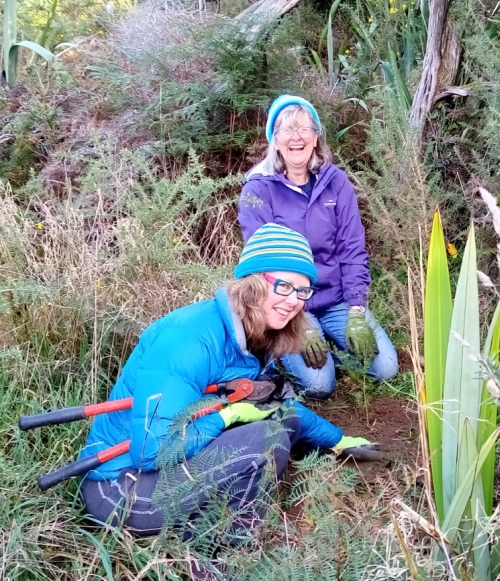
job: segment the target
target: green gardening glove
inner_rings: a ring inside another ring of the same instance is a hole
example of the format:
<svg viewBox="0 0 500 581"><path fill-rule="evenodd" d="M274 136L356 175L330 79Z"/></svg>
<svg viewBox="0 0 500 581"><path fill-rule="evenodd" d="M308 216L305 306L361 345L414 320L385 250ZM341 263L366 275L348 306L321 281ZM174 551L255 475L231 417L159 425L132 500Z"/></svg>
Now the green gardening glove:
<svg viewBox="0 0 500 581"><path fill-rule="evenodd" d="M349 310L348 315L345 339L348 351L358 358L363 365L369 365L378 351L377 344L374 331L367 321L363 312L353 310Z"/></svg>
<svg viewBox="0 0 500 581"><path fill-rule="evenodd" d="M327 362L327 356L328 350L325 342L316 330L311 329L311 330L306 331L306 345L304 350L302 353L303 358L307 366L316 369L321 369Z"/></svg>
<svg viewBox="0 0 500 581"><path fill-rule="evenodd" d="M337 455L339 455L345 458L350 457L354 458L356 460L380 460L386 458L387 447L379 444L373 443L364 438L360 437L343 436L338 444L331 449Z"/></svg>
<svg viewBox="0 0 500 581"><path fill-rule="evenodd" d="M338 444L331 449L336 453L342 453L345 449L368 445L372 445L372 442L364 438L360 437L343 436Z"/></svg>
<svg viewBox="0 0 500 581"><path fill-rule="evenodd" d="M224 407L219 413L222 418L226 428L235 423L250 423L263 420L276 411L276 408L268 410L261 410L251 403L237 402Z"/></svg>

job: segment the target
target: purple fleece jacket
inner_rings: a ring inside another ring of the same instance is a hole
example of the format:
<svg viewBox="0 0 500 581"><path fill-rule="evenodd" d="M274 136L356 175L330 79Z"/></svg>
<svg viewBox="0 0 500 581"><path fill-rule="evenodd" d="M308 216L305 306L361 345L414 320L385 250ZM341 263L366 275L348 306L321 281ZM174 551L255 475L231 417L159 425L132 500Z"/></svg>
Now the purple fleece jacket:
<svg viewBox="0 0 500 581"><path fill-rule="evenodd" d="M268 170L264 160L247 173L239 203L239 220L245 242L263 224L273 222L295 230L307 238L311 246L319 276L315 287L317 291L308 302L308 310L317 312L344 301L351 305L366 305L368 287L371 281L368 265L368 255L365 249L365 234L360 216L355 192L345 173L331 163L320 169L310 198L284 176Z"/></svg>

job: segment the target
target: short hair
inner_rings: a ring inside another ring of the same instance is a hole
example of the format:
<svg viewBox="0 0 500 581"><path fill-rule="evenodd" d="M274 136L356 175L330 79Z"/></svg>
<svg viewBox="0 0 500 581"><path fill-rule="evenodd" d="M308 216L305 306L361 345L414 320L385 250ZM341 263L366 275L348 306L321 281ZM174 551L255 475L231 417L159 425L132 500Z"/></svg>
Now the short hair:
<svg viewBox="0 0 500 581"><path fill-rule="evenodd" d="M325 133L324 128L318 125L309 110L305 106L293 104L285 108L279 113L274 126L274 131L272 139L269 144L266 156L267 165L273 168L275 173L286 173L286 162L276 146L276 138L277 132L281 126L293 127L296 123L297 116L302 112L308 117L312 127L318 131L318 140L316 146L313 151L308 163L308 169L313 172L317 172L321 168L328 164L332 163L332 154L330 149L326 143Z"/></svg>

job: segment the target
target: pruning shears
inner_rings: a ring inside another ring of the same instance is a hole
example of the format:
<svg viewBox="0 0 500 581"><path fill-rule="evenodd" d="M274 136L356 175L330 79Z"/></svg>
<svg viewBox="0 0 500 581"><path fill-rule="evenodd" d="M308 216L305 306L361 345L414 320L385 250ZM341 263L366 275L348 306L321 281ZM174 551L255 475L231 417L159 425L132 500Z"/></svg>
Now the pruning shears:
<svg viewBox="0 0 500 581"><path fill-rule="evenodd" d="M97 404L75 406L38 414L21 416L19 420L19 428L24 431L43 426L54 425L71 422L102 414L115 412L132 408L133 398L129 397ZM253 382L248 379L241 379L226 383L212 384L207 387L204 394L213 394L220 397L220 401L209 405L192 414L191 419L193 420L220 410L227 405L244 400L256 402L263 401L269 398L276 389L276 385L271 382ZM86 458L82 458L46 475L40 476L37 480L40 490L44 491L69 478L83 475L104 463L129 451L130 447L130 439ZM261 386L258 384L270 384Z"/></svg>

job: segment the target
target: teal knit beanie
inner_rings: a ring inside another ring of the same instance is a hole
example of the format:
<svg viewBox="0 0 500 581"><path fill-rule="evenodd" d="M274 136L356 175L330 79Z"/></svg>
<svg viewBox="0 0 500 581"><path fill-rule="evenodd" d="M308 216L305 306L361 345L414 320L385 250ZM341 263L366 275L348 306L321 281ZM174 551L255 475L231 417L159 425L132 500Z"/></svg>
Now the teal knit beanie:
<svg viewBox="0 0 500 581"><path fill-rule="evenodd" d="M266 127L266 137L269 143L271 142L274 134L274 128L277 118L283 109L291 105L299 105L307 109L311 114L317 126L319 133L321 133L321 125L319 116L316 110L310 102L298 96L286 95L280 95L271 105L268 112L268 117Z"/></svg>
<svg viewBox="0 0 500 581"><path fill-rule="evenodd" d="M248 240L242 252L240 260L234 271L235 278L239 279L254 273L278 271L298 273L307 276L313 285L317 280L318 274L313 258L310 246L306 238L296 231L274 223L269 223L260 227Z"/></svg>

